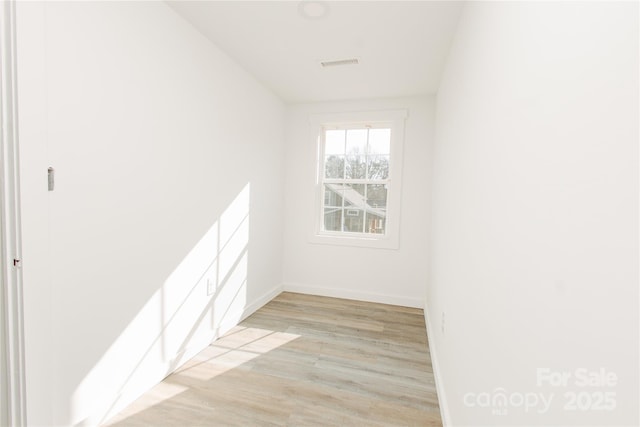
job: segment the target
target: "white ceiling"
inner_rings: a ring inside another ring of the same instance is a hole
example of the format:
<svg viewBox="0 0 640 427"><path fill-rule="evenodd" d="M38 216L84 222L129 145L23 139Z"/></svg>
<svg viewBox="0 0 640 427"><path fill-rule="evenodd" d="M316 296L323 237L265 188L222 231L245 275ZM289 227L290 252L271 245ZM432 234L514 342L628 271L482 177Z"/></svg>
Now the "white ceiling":
<svg viewBox="0 0 640 427"><path fill-rule="evenodd" d="M304 1L170 1L170 6L287 103L403 96L436 93L447 53L456 28L463 2L449 1ZM322 68L319 61L344 59L358 57L360 64ZM324 16L312 18L302 13L305 8L312 12L327 12Z"/></svg>

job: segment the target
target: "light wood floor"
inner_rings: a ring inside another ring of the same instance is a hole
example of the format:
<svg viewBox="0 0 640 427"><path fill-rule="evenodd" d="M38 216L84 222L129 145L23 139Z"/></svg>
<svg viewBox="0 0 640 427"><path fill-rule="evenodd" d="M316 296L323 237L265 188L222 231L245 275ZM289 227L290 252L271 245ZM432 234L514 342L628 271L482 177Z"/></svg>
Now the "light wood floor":
<svg viewBox="0 0 640 427"><path fill-rule="evenodd" d="M223 337L215 342L108 423L115 426L442 426L439 411L422 310L379 304L289 293L282 293Z"/></svg>

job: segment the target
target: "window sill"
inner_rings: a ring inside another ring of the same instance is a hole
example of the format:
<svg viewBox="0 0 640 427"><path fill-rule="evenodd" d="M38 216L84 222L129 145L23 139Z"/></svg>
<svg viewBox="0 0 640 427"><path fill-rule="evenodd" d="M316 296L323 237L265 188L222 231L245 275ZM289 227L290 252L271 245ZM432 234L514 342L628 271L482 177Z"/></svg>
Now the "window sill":
<svg viewBox="0 0 640 427"><path fill-rule="evenodd" d="M319 244L339 246L345 246L369 248L380 249L386 249L397 250L399 246L398 237L364 237L344 236L329 234L313 234L309 236L309 242L315 244Z"/></svg>

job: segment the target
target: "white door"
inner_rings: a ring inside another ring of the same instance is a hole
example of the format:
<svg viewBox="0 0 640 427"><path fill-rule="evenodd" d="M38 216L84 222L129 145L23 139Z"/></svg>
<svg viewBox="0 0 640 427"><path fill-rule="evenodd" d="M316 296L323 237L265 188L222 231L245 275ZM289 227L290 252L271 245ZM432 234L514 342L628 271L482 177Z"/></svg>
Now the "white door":
<svg viewBox="0 0 640 427"><path fill-rule="evenodd" d="M15 49L15 2L3 0L0 5L0 176L0 277L0 421L3 425L20 426L25 425L23 335L22 320L22 279L20 269L21 255L18 170L17 108Z"/></svg>
<svg viewBox="0 0 640 427"><path fill-rule="evenodd" d="M5 379L8 375L7 362L7 353L5 326L5 322L4 318L5 312L5 298L4 293L5 285L3 276L5 275L0 273L0 313L2 318L0 330L0 396L0 425L2 426L9 425L8 408L8 385ZM4 236L0 226L0 242L2 242L0 248L4 248ZM5 258L4 250L0 249L3 261ZM4 271L4 264L2 268Z"/></svg>

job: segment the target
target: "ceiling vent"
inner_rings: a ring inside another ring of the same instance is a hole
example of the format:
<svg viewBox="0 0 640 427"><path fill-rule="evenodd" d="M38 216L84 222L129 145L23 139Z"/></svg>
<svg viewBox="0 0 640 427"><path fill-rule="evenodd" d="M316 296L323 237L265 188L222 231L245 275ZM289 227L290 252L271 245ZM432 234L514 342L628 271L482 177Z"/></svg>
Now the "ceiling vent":
<svg viewBox="0 0 640 427"><path fill-rule="evenodd" d="M349 59L334 60L326 61L321 61L320 63L323 68L330 67L338 66L351 65L355 65L359 64L359 60L356 58L351 58Z"/></svg>

